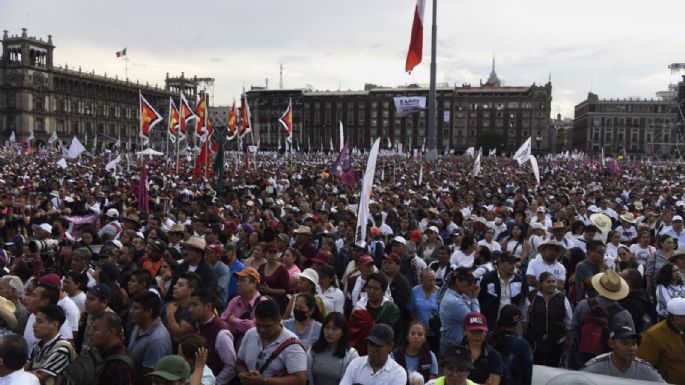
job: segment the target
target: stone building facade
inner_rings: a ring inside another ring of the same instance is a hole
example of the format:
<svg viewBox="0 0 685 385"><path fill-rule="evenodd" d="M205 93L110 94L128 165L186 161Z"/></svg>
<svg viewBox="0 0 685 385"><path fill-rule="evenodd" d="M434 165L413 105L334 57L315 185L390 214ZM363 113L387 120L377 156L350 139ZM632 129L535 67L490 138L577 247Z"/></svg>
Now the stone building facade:
<svg viewBox="0 0 685 385"><path fill-rule="evenodd" d="M7 139L13 131L18 141L26 140L32 131L37 145L45 144L54 131L62 141L67 142L74 134L82 140L87 136L91 142L97 132L99 143L112 143L119 138L125 143L129 140L135 144L139 128L138 104L140 92L166 120L170 96L178 100L179 92L183 91L189 100L196 100L197 87L192 78L179 77L169 78L168 74L163 88L146 84L84 72L80 68L54 67L54 44L51 36L46 40L28 36L24 28L21 34L11 36L5 30L2 39L2 57L0 61L0 138ZM153 144L163 139L165 122L157 125L153 131Z"/></svg>
<svg viewBox="0 0 685 385"><path fill-rule="evenodd" d="M367 84L362 91L315 91L311 89L270 89L253 87L247 94L252 112L254 132L259 137L261 148L274 149L278 147L279 132L284 129L277 121L291 99L293 106L295 143L302 149L310 148L314 150L331 148L331 138L335 150L339 145L339 122L343 122L345 137L354 147L369 148L376 137L383 137L382 142L385 147L389 139L393 146L401 142L403 150L421 148L425 140L428 120L427 111L421 111L408 117L397 117L393 98L399 96L428 96L428 87L416 85L390 88ZM551 83L518 87L503 86L495 72L494 67L488 81L477 86L465 85L453 87L441 83L437 88L436 122L438 150L450 149L462 151L469 147L495 148L508 152L514 151L522 142L532 136L533 152L550 152L553 138L550 121L551 97L552 88Z"/></svg>

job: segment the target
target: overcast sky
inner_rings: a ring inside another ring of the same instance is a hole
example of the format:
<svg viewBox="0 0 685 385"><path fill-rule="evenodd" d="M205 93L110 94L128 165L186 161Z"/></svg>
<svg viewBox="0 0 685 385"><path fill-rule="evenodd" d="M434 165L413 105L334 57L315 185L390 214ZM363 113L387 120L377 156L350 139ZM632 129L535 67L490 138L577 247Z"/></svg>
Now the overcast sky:
<svg viewBox="0 0 685 385"><path fill-rule="evenodd" d="M424 60L411 75L404 72L404 62L409 41L415 0L258 0L228 1L66 0L60 1L0 0L0 28L17 35L26 26L30 36L45 37L52 33L55 46L55 64L124 77L124 61L115 57L115 51L128 48L128 77L162 85L166 73L215 77L214 104L227 104L238 97L243 86L264 85L266 77L271 88L278 88L279 64L284 66L283 82L285 88L301 88L308 84L319 90L362 89L365 83L393 86L429 82L431 1L427 0L424 33ZM552 113L572 118L574 105L585 99L590 90L605 98L650 97L677 79L666 67L673 62L685 62L685 35L681 32L685 2L676 0L635 1L597 0L452 0L438 2L438 21L437 78L439 82L477 84L489 76L493 51L496 55L497 74L507 85L516 86L545 83L551 73L553 89Z"/></svg>

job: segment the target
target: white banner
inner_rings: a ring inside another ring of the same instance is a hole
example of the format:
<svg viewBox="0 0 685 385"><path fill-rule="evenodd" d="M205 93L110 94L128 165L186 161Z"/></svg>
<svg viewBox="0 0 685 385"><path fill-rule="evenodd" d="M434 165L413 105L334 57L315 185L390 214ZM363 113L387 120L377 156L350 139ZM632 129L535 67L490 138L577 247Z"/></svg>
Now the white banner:
<svg viewBox="0 0 685 385"><path fill-rule="evenodd" d="M395 97L394 101L396 109L395 117L405 117L418 112L426 109L426 97L422 96L411 96L407 97Z"/></svg>
<svg viewBox="0 0 685 385"><path fill-rule="evenodd" d="M380 137L374 143L369 154L366 170L364 175L359 205L357 228L359 231L360 237L355 239L358 241L366 241L366 231L369 214L369 205L375 172L377 157L379 152L380 142Z"/></svg>

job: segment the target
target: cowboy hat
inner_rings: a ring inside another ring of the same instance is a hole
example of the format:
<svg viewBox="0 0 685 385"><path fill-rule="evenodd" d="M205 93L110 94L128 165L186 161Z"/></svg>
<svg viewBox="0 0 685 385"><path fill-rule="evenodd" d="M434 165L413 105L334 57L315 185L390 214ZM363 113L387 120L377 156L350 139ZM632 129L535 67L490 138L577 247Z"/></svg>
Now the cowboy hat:
<svg viewBox="0 0 685 385"><path fill-rule="evenodd" d="M176 223L175 223L168 229L167 233L184 233L185 231L185 230L184 226Z"/></svg>
<svg viewBox="0 0 685 385"><path fill-rule="evenodd" d="M15 329L17 325L17 320L15 314L16 308L14 304L10 301L4 297L0 297L0 317L5 323L9 329Z"/></svg>
<svg viewBox="0 0 685 385"><path fill-rule="evenodd" d="M623 221L633 224L636 222L636 221L633 214L629 212L622 214L619 218Z"/></svg>
<svg viewBox="0 0 685 385"><path fill-rule="evenodd" d="M552 246L556 248L558 252L559 251L563 250L563 246L560 243L553 239L549 239L537 246L537 251L540 252L546 246Z"/></svg>
<svg viewBox="0 0 685 385"><path fill-rule="evenodd" d="M591 280L593 288L601 295L606 298L617 301L623 299L628 295L630 288L624 279L614 270L608 270L604 272L594 275Z"/></svg>
<svg viewBox="0 0 685 385"><path fill-rule="evenodd" d="M299 226L295 231L294 229L293 233L298 234L306 234L311 235L311 230L309 226Z"/></svg>
<svg viewBox="0 0 685 385"><path fill-rule="evenodd" d="M590 215L590 220L600 231L604 235L608 234L611 229L612 223L610 217L603 213L597 213Z"/></svg>
<svg viewBox="0 0 685 385"><path fill-rule="evenodd" d="M190 247L203 251L205 251L206 247L206 241L203 239L199 237L191 236L186 242L181 243L185 247Z"/></svg>
<svg viewBox="0 0 685 385"><path fill-rule="evenodd" d="M317 289L319 286L319 276L317 272L313 269L312 268L308 268L303 271L304 272L296 273L295 272L294 277L299 278L304 278L308 280L314 284Z"/></svg>
<svg viewBox="0 0 685 385"><path fill-rule="evenodd" d="M566 224L565 226L564 222L558 221L559 222L554 222L553 227L552 225L552 230L565 230L566 228Z"/></svg>

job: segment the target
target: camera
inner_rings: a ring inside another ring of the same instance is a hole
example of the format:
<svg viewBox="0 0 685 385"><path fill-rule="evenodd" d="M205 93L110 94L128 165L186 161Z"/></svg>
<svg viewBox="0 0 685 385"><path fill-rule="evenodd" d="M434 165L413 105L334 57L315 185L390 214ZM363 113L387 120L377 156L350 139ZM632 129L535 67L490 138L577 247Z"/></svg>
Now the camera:
<svg viewBox="0 0 685 385"><path fill-rule="evenodd" d="M29 251L34 253L36 252L41 253L47 253L53 251L57 249L60 243L58 240L49 239L45 240L31 240L29 243Z"/></svg>

